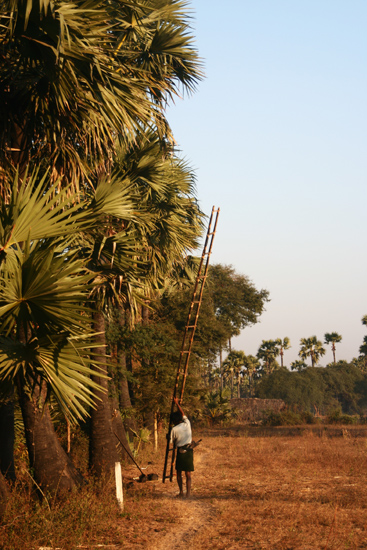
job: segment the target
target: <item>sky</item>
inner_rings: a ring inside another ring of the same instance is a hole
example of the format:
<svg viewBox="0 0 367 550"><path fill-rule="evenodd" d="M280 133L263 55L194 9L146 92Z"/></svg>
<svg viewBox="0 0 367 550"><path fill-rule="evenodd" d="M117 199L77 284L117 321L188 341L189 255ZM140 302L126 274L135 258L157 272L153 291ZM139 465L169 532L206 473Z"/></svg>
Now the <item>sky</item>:
<svg viewBox="0 0 367 550"><path fill-rule="evenodd" d="M367 168L367 2L363 0L250 0L191 0L192 32L204 66L205 78L198 86L195 94L176 101L167 114L181 155L195 169L199 206L209 216L213 206L221 208L210 262L232 265L237 273L247 276L258 289L268 289L271 299L257 324L244 330L232 343L233 348L255 356L262 340L290 337L292 347L284 356L286 365L298 358L301 338L315 335L323 342L325 332L339 332L343 341L337 345L337 359L350 360L357 355L367 329L361 325L361 317L367 314L366 282L367 268L366 240ZM319 364L325 365L333 360L330 346L326 346L327 352Z"/></svg>

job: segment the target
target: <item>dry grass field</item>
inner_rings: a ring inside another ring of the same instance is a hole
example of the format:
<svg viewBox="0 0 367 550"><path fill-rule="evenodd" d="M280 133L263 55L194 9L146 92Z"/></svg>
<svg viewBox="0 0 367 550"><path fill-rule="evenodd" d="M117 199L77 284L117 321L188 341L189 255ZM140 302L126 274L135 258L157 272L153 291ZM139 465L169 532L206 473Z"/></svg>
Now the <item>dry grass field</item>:
<svg viewBox="0 0 367 550"><path fill-rule="evenodd" d="M125 491L125 508L123 514L116 509L112 488L107 484L102 484L92 492L87 488L68 502L39 506L30 500L25 506L24 497L12 498L4 525L0 526L0 548L8 550L26 550L44 548L69 550L77 548L91 549L206 550L268 549L272 550L367 549L367 438L350 427L341 430L339 437L330 437L327 431L316 433L306 430L300 435L285 435L284 431L274 428L265 435L251 436L244 430L208 430L195 434L195 438L202 437L203 441L195 452L195 472L193 476L193 497L188 500L176 500L177 489L175 483L157 481L137 484ZM148 448L148 454L140 462L151 460L147 472L162 473L164 450L154 455ZM140 473L130 465L125 473L131 477Z"/></svg>

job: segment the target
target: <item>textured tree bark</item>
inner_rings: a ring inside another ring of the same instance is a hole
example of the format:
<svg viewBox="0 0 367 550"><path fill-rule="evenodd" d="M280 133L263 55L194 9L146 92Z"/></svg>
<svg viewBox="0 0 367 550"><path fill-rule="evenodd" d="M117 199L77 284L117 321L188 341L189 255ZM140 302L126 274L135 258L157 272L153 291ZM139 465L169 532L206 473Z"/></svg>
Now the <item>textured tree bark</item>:
<svg viewBox="0 0 367 550"><path fill-rule="evenodd" d="M108 393L108 380L101 376L93 376L93 380L103 388L96 392L95 408L91 408L91 424L89 448L89 464L91 469L95 475L99 476L103 474L114 474L115 464L118 460L117 441L113 431L111 410ZM101 311L96 310L93 314L93 328L95 333L99 333L95 338L99 346L94 349L95 356L99 363L101 374L107 375L105 339L105 324L104 317Z"/></svg>
<svg viewBox="0 0 367 550"><path fill-rule="evenodd" d="M120 410L123 410L127 412L123 422L127 434L132 434L131 430L137 431L137 423L132 412L132 404L129 384L127 378L124 374L129 369L131 373L132 368L131 361L127 357L126 352L117 351L117 359L119 366L118 370L119 374L118 381L118 389ZM127 312L125 312L121 317L121 324L124 325L126 321Z"/></svg>
<svg viewBox="0 0 367 550"><path fill-rule="evenodd" d="M16 480L14 462L14 441L15 437L14 430L14 402L13 398L10 398L0 404L0 471L6 478L12 481Z"/></svg>
<svg viewBox="0 0 367 550"><path fill-rule="evenodd" d="M110 400L112 422L112 426L116 441L121 449L121 455L124 460L129 460L130 451L125 429L122 419L116 394L116 390L114 385L112 382L112 396Z"/></svg>
<svg viewBox="0 0 367 550"><path fill-rule="evenodd" d="M48 406L44 404L46 395L46 384L42 383L36 387L31 398L18 381L18 392L25 430L25 434L31 470L34 480L44 493L62 494L74 488L83 481L81 476L62 447L57 437L51 418Z"/></svg>
<svg viewBox="0 0 367 550"><path fill-rule="evenodd" d="M8 498L8 491L6 483L4 478L0 472L0 521L3 519L6 509Z"/></svg>

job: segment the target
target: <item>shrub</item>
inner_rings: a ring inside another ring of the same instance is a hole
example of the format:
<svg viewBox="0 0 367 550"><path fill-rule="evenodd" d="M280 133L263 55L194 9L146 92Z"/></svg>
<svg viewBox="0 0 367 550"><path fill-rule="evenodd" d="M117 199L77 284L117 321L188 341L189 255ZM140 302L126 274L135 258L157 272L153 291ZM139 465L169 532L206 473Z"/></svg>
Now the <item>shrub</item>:
<svg viewBox="0 0 367 550"><path fill-rule="evenodd" d="M280 411L282 412L267 411L265 414L263 420L263 425L268 426L278 426L295 425L302 424L302 418L300 414L290 410Z"/></svg>
<svg viewBox="0 0 367 550"><path fill-rule="evenodd" d="M326 417L326 423L331 424L342 424L347 425L358 424L361 418L357 415L353 415L342 414L340 410L341 409L337 409L332 412Z"/></svg>

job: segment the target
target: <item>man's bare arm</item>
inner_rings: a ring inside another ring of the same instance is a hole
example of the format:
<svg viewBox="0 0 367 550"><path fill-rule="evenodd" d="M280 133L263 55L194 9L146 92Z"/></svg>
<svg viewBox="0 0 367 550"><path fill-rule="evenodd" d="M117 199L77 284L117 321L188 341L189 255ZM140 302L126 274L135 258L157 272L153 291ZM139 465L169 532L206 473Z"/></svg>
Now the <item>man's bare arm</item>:
<svg viewBox="0 0 367 550"><path fill-rule="evenodd" d="M178 409L182 416L185 416L184 412L181 406L180 405L177 397L174 397L174 401L178 408Z"/></svg>

